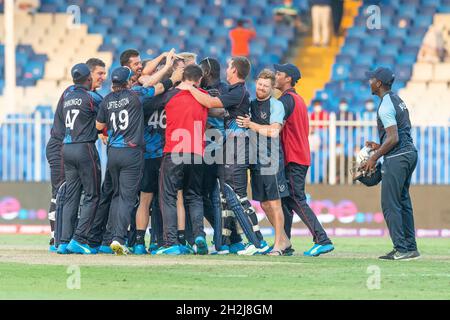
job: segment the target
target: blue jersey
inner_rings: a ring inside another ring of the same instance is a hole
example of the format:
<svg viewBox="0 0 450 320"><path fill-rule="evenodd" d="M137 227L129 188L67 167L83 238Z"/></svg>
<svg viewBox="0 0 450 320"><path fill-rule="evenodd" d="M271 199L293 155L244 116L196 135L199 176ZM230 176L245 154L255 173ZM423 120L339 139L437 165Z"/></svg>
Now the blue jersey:
<svg viewBox="0 0 450 320"><path fill-rule="evenodd" d="M250 96L245 86L245 82L240 82L233 85L228 86L226 90L218 97L221 101L225 110L224 121L224 125L227 138L230 134L239 135L246 132L248 130L238 126L236 120L238 116L245 116L249 114L250 104Z"/></svg>
<svg viewBox="0 0 450 320"><path fill-rule="evenodd" d="M263 101L261 101L256 99L251 102L250 109L252 122L262 125L271 125L277 123L283 125L285 114L284 103L272 97ZM266 137L260 134L256 134L252 133L250 136L251 145L256 152L256 156L258 160L258 164L269 164L272 157L278 157L278 161L282 163L283 155L279 137L275 138ZM277 152L277 154L273 154L272 152Z"/></svg>
<svg viewBox="0 0 450 320"><path fill-rule="evenodd" d="M154 88L133 87L132 89L127 89L109 93L100 105L100 109L98 114L97 121L101 123L105 123L108 129L108 146L120 148L127 147L133 147L144 148L144 128L143 105L149 102L154 95Z"/></svg>
<svg viewBox="0 0 450 320"><path fill-rule="evenodd" d="M385 156L391 156L407 152L416 151L411 134L411 125L409 116L409 112L405 104L399 96L390 91L383 96L377 111L377 125L380 138L380 143L383 144L386 139L386 128L396 125L397 126L399 141Z"/></svg>
<svg viewBox="0 0 450 320"><path fill-rule="evenodd" d="M96 116L97 118L98 107L101 102L101 96L80 85L75 85L66 89L57 111L59 119L64 119L65 129L63 144L90 142L95 142L98 136L95 124Z"/></svg>
<svg viewBox="0 0 450 320"><path fill-rule="evenodd" d="M179 91L172 89L162 94L157 96L156 96L149 100L143 105L144 111L144 132L145 148L144 159L150 159L162 157L165 141L166 117L165 106L170 99Z"/></svg>
<svg viewBox="0 0 450 320"><path fill-rule="evenodd" d="M209 86L202 88L207 91L209 95L213 97L217 97L228 91L228 85L220 81L218 81L213 84ZM225 138L224 119L215 117L208 116L207 123L211 128L208 130L214 129L218 130L222 136L223 140ZM212 131L206 131L206 144L210 150L212 150L220 148L223 141L219 143L212 139Z"/></svg>

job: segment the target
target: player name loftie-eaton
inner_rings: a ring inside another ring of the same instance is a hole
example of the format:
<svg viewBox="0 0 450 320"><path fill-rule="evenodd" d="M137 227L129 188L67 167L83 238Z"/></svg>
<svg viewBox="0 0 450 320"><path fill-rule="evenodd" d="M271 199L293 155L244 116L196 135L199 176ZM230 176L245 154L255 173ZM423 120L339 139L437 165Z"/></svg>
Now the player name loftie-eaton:
<svg viewBox="0 0 450 320"><path fill-rule="evenodd" d="M230 305L220 305L220 308L206 306L194 307L183 304L183 306L177 307L176 315L203 315L206 319L210 314L225 315L236 315L240 316L253 315L272 315L272 305L240 305L236 304Z"/></svg>

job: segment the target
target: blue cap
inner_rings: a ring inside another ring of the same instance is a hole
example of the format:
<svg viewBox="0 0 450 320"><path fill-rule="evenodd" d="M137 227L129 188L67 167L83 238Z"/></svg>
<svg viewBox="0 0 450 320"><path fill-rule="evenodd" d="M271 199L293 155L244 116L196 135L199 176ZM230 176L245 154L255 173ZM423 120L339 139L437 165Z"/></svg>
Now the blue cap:
<svg viewBox="0 0 450 320"><path fill-rule="evenodd" d="M71 75L73 80L76 81L77 81L86 77L91 74L89 67L84 63L80 63L75 65L74 65L71 70Z"/></svg>
<svg viewBox="0 0 450 320"><path fill-rule="evenodd" d="M301 74L299 69L294 65L290 63L285 63L287 64L275 64L274 67L276 71L283 72L287 74L287 76L291 77L294 81L295 82L296 82L301 78Z"/></svg>
<svg viewBox="0 0 450 320"><path fill-rule="evenodd" d="M395 79L395 74L388 68L382 67L380 67L373 71L367 71L365 74L368 79L370 79L374 78L382 82L383 84L388 85L392 85Z"/></svg>
<svg viewBox="0 0 450 320"><path fill-rule="evenodd" d="M130 68L126 67L119 67L115 69L114 70L111 75L112 82L118 84L122 84L127 82L133 74Z"/></svg>

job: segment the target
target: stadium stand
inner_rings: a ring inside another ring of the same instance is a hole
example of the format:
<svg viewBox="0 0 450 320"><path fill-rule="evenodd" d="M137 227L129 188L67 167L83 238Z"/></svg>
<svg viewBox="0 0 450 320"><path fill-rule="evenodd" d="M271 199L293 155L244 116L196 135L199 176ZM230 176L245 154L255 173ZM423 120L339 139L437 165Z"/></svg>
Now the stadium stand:
<svg viewBox="0 0 450 320"><path fill-rule="evenodd" d="M450 0L419 0L411 1L407 0L393 1L376 1L381 7L381 29L368 29L366 23L369 15L366 11L368 7L367 5L375 1L365 1L365 5L360 7L358 14L354 21L354 25L349 29L344 44L335 58L332 68L331 78L322 89L316 92L315 97L324 101L326 110L335 111L341 98L346 98L350 105L351 111L360 112L364 110L364 103L371 94L365 79L364 72L377 66L389 67L396 73L396 80L394 86L395 91L403 88L410 79L413 73L413 66L417 59L417 55L428 27L433 21L434 13L450 12ZM421 77L433 74L428 70L417 70L416 74ZM431 66L419 66L414 68L431 68ZM447 73L447 79L450 78L450 73Z"/></svg>
<svg viewBox="0 0 450 320"><path fill-rule="evenodd" d="M70 69L73 64L86 61L90 57L95 56L104 60L109 66L112 62L112 55L108 52L99 52L99 47L102 43L102 36L94 34L87 34L87 25L72 26L68 25L69 14L59 14L41 13L33 15L17 12L15 16L15 39L18 46L16 55L18 68L17 69L17 112L31 113L38 105L45 105L55 107L61 93L70 83ZM3 15L0 15L0 42L4 42Z"/></svg>
<svg viewBox="0 0 450 320"><path fill-rule="evenodd" d="M70 5L78 5L81 10L81 24L76 28L67 28L67 21L69 17L66 13L68 4L65 0L43 0L38 14L33 15L21 14L16 17L17 35L17 43L29 45L38 53L46 53L48 58L42 78L36 86L20 90L18 95L20 107L19 112L31 112L37 104L54 106L57 99L54 95L61 91L70 79L67 71L76 62L82 61L87 57L96 56L103 59L112 68L118 66L120 52L129 48L135 48L141 51L144 59L163 51L169 50L173 47L180 51L193 51L201 57L214 56L225 63L230 51L228 32L234 18L245 17L252 18L259 38L251 43L251 59L253 66L253 76L264 67L281 61L295 37L293 28L273 24L273 10L280 2L272 0L247 1L233 0L207 0L147 1L143 0L113 1L107 3L103 0L81 0L71 1ZM106 82L103 91L107 93L110 83ZM50 92L52 96L36 95L43 92ZM27 101L37 101L34 105L26 105ZM300 6L301 1L295 1ZM227 10L221 10L225 5ZM23 90L25 95L20 97Z"/></svg>
<svg viewBox="0 0 450 320"><path fill-rule="evenodd" d="M450 109L444 101L450 101L450 92L449 88L450 80L450 58L442 62L438 61L434 62L416 62L413 67L411 80L407 83L406 87L400 90L400 94L404 99L411 111L412 122L421 125L446 125L450 119ZM450 52L450 14L435 14L433 25L436 30L442 30L445 51Z"/></svg>

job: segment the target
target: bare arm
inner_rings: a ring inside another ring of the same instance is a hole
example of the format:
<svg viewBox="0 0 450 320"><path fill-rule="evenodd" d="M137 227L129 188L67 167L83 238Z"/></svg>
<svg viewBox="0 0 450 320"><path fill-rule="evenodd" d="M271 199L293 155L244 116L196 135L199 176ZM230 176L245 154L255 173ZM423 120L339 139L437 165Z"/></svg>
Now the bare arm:
<svg viewBox="0 0 450 320"><path fill-rule="evenodd" d="M371 156L367 162L363 164L362 169L366 171L370 171L374 169L376 165L378 159L389 152L394 147L398 144L399 140L398 134L398 130L396 124L387 128L385 128L387 136L386 140L385 140L381 146L375 143L374 147L378 147L375 153ZM372 142L368 142L367 145Z"/></svg>
<svg viewBox="0 0 450 320"><path fill-rule="evenodd" d="M146 63L146 65L142 72L142 75L151 75L156 69L163 59L167 57L168 53L169 52L164 52L154 59Z"/></svg>
<svg viewBox="0 0 450 320"><path fill-rule="evenodd" d="M209 109L210 108L223 108L223 105L220 99L216 97L212 97L208 94L204 93L193 86L183 83L178 86L179 89L184 90L189 90L193 96L200 104Z"/></svg>
<svg viewBox="0 0 450 320"><path fill-rule="evenodd" d="M386 130L387 137L385 141L383 143L376 151L372 156L376 162L379 158L386 154L391 150L397 145L399 141L398 130L396 125L384 129Z"/></svg>

